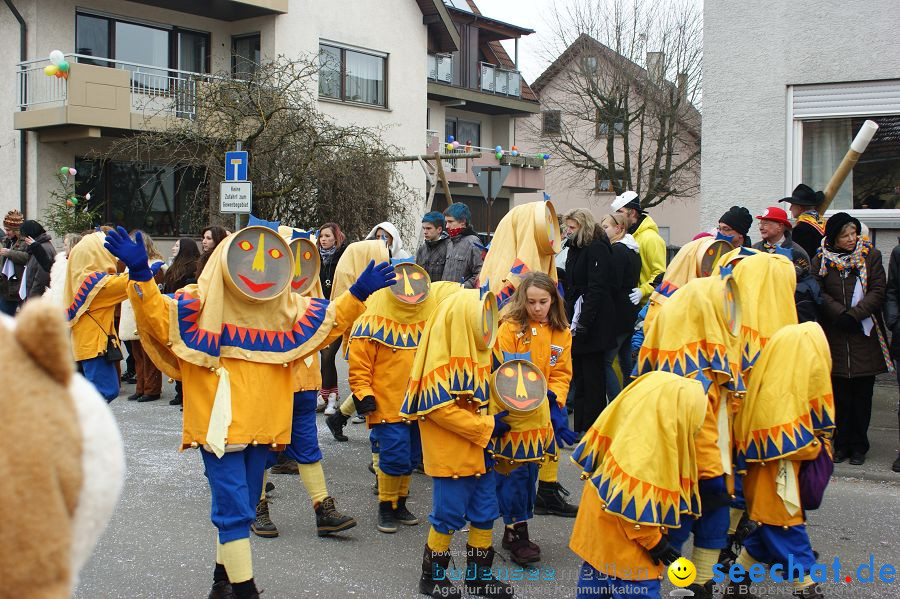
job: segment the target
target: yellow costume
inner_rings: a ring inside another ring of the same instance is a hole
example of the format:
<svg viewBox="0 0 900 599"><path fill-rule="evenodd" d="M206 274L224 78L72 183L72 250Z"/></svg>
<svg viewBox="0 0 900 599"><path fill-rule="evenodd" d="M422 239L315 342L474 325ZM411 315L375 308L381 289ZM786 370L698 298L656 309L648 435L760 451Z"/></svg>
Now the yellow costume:
<svg viewBox="0 0 900 599"><path fill-rule="evenodd" d="M499 307L503 308L518 286L521 276L529 272L543 272L557 282L555 255L561 250L561 238L555 210L551 202L543 201L520 205L513 208L502 218L495 232L481 270L478 285L488 284L491 291L496 294Z"/></svg>
<svg viewBox="0 0 900 599"><path fill-rule="evenodd" d="M647 551L659 543L667 528L680 526L684 515L699 516L698 459L695 437L703 422L708 403L702 385L698 382L666 372L652 372L635 379L603 412L574 451L572 458L583 470L582 478L586 480L569 547L595 570L610 577L631 581L657 579L665 567L654 563Z"/></svg>

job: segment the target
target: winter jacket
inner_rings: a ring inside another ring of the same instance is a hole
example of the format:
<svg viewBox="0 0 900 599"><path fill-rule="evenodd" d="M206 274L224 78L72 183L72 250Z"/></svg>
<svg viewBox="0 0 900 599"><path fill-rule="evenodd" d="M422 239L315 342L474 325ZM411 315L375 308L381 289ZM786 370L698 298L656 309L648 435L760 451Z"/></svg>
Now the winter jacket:
<svg viewBox="0 0 900 599"><path fill-rule="evenodd" d="M815 256L821 244L824 234L824 229L821 230L809 222L798 221L790 233L795 244L799 244L810 257Z"/></svg>
<svg viewBox="0 0 900 599"><path fill-rule="evenodd" d="M896 245L892 252L889 261L886 295L884 310L884 318L888 329L892 332L891 339L891 354L895 360L900 360L900 245Z"/></svg>
<svg viewBox="0 0 900 599"><path fill-rule="evenodd" d="M850 306L859 272L855 268L843 273L829 266L824 276L818 276L822 255L814 257L811 270L822 290L822 304L819 311L819 321L824 330L830 346L833 363L832 374L843 379L875 375L887 371L876 331L874 326L869 337L864 334L861 325L858 330L847 332L834 324L845 311L858 323L870 316L875 319L875 326L884 329L881 312L885 303L886 279L880 252L872 246L865 258L868 276L868 283L865 295L854 307Z"/></svg>
<svg viewBox="0 0 900 599"><path fill-rule="evenodd" d="M346 249L348 244L345 242L332 254L327 258L321 256L319 275L324 299L331 299L331 293L336 267L342 255Z"/></svg>
<svg viewBox="0 0 900 599"><path fill-rule="evenodd" d="M25 267L23 284L26 290L26 299L43 295L50 285L50 273L56 253L56 249L51 242L51 236L45 232L38 237L26 249L29 259Z"/></svg>
<svg viewBox="0 0 900 599"><path fill-rule="evenodd" d="M0 257L0 273L5 269L8 261L12 263L14 275L8 278L6 275L0 274L0 294L0 298L18 302L20 299L19 294L23 271L30 257L26 250L26 245L23 239L7 237L2 240L2 247L6 248L10 250L6 256Z"/></svg>
<svg viewBox="0 0 900 599"><path fill-rule="evenodd" d="M375 235L377 230L380 228L389 233L392 238L392 242L389 247L391 259L404 259L412 257L404 248L401 237L398 229L392 223L385 221L375 226L365 238L367 240L372 240L376 239Z"/></svg>
<svg viewBox="0 0 900 599"><path fill-rule="evenodd" d="M443 275L449 248L451 244L448 233L442 231L438 239L433 241L425 240L417 251L415 259L417 264L423 267L429 275L430 279L435 282L444 280Z"/></svg>
<svg viewBox="0 0 900 599"><path fill-rule="evenodd" d="M638 287L642 262L639 253L639 247L631 235L626 234L622 239L612 244L610 280L615 311L614 332L616 336L632 332L639 310L639 306L632 303L629 297L631 290Z"/></svg>
<svg viewBox="0 0 900 599"><path fill-rule="evenodd" d="M574 308L578 298L583 296L583 302L573 342L573 355L602 352L614 347L616 339L615 312L612 287L609 275L612 269L612 249L606 236L598 233L595 239L587 245L580 247L570 243L566 262L564 286L567 315L571 321L574 314Z"/></svg>
<svg viewBox="0 0 900 599"><path fill-rule="evenodd" d="M482 268L483 258L482 250L479 246L481 241L473 229L469 226L455 237L451 237L448 245L446 262L441 280L462 283L465 288L473 288Z"/></svg>
<svg viewBox="0 0 900 599"><path fill-rule="evenodd" d="M653 290L652 280L666 271L666 243L659 234L658 226L649 215L643 215L636 227L629 231L638 245L641 260L640 287L643 295L642 303L648 299Z"/></svg>

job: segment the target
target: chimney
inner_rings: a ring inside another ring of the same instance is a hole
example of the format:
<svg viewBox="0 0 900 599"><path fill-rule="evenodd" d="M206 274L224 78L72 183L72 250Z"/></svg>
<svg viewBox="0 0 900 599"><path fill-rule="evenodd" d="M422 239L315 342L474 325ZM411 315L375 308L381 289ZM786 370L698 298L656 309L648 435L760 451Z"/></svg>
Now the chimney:
<svg viewBox="0 0 900 599"><path fill-rule="evenodd" d="M664 66L665 54L662 52L647 52L646 57L646 61L647 69L650 81L654 83L658 83L662 81L664 77Z"/></svg>
<svg viewBox="0 0 900 599"><path fill-rule="evenodd" d="M679 95L679 97L682 102L686 102L687 98L688 74L684 72L677 74L677 79L676 84Z"/></svg>

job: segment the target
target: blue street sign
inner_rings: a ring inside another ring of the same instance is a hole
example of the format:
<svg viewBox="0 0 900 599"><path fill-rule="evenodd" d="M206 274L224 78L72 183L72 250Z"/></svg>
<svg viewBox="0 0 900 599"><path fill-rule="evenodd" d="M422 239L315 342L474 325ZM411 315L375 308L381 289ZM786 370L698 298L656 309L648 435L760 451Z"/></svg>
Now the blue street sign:
<svg viewBox="0 0 900 599"><path fill-rule="evenodd" d="M225 165L225 181L248 181L248 151L230 151L226 152Z"/></svg>

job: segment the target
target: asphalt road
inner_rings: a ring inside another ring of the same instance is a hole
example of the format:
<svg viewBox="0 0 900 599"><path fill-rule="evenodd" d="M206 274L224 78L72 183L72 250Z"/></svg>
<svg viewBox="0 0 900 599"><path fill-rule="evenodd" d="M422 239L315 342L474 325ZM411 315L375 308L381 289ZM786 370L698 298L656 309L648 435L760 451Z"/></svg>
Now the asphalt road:
<svg viewBox="0 0 900 599"><path fill-rule="evenodd" d="M124 492L111 524L81 576L76 599L120 598L205 599L211 585L215 531L209 520L209 494L199 455L194 451L176 452L180 436L180 410L167 404L174 391L166 384L162 401L140 404L124 400L133 389L129 385L111 406L125 438L128 470ZM364 424L348 424L349 443L335 443L322 422L319 435L329 489L341 510L356 517L360 525L337 538L318 538L315 533L314 515L298 476L271 475L276 487L270 499L272 517L282 533L278 539L252 538L255 576L265 599L371 597L398 598L415 597L431 499L430 478L414 474L408 507L424 521L388 536L375 529L376 499L372 493L373 476L368 472L369 446ZM897 522L900 511L900 476L889 471L896 442L896 387L878 388L873 426L885 429L878 433L893 440L876 443L873 449L887 454L872 458L864 471L840 468L829 487L823 507L809 516L810 536L823 564L833 565L835 557L841 561L841 577L851 574L851 581L825 584L826 596L853 599L900 598L900 583L859 582L856 569L872 555L876 572L887 563L900 571L900 545ZM531 579L517 583L517 598L574 598L579 561L567 546L573 520L550 516L537 516L530 526L531 536L542 547L543 561ZM582 488L574 465L567 461L560 471L561 481L577 499ZM791 596L788 587L776 585L763 596ZM500 552L494 567L516 567ZM464 549L465 534L457 534L452 549ZM494 536L497 547L502 530L499 521ZM673 588L666 581L662 594L665 598Z"/></svg>

